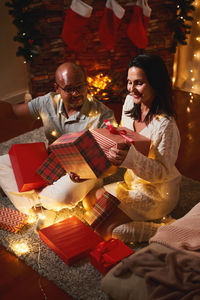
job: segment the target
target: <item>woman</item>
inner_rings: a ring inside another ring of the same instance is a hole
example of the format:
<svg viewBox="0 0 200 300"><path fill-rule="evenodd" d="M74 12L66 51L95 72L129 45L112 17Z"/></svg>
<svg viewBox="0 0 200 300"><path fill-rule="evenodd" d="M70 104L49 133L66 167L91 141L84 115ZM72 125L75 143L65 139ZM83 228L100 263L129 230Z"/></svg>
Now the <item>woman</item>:
<svg viewBox="0 0 200 300"><path fill-rule="evenodd" d="M162 59L156 55L142 54L133 59L128 67L127 86L129 93L126 98L123 107L121 122L121 126L129 128L152 140L148 157L143 155L135 149L134 145L130 145L124 144L121 150L114 147L110 149L109 158L113 164L127 169L125 173L123 182L118 182L107 185L95 193L98 198L105 190L117 197L120 201L119 210L107 230L112 232L112 236L120 239L125 242L136 241L143 241L147 240L152 236L159 225L158 220L166 217L175 207L179 198L179 189L181 176L175 166L180 144L180 135L175 120L175 114L172 103L172 90L170 78L166 67ZM90 201L88 196L85 202ZM155 220L157 222L148 222Z"/></svg>

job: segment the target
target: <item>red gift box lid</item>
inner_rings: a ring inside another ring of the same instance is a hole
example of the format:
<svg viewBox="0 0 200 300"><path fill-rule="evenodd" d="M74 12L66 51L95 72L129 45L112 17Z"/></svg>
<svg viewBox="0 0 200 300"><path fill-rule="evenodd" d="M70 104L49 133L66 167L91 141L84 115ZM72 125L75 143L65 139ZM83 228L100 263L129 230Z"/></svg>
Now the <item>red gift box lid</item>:
<svg viewBox="0 0 200 300"><path fill-rule="evenodd" d="M37 174L37 170L39 167L47 157L48 155L44 141L39 143L35 143L15 144L12 145L9 151L9 155L11 163L15 177L19 192L22 192L42 187L48 184Z"/></svg>
<svg viewBox="0 0 200 300"><path fill-rule="evenodd" d="M94 232L85 224L79 219L75 216L71 217L50 226L42 229L39 232L40 238L56 253L60 256L60 257L66 264L71 265L77 261L82 259L88 256L90 251L99 243L103 241L103 240L99 235Z"/></svg>

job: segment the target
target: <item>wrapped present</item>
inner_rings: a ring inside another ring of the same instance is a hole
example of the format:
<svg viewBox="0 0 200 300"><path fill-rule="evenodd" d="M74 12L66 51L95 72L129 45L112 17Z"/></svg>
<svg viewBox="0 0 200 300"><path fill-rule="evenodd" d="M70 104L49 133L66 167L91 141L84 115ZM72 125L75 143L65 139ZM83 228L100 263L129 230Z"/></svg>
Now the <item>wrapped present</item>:
<svg viewBox="0 0 200 300"><path fill-rule="evenodd" d="M50 226L42 229L39 232L40 238L62 259L66 264L71 265L80 260L88 256L91 250L95 248L96 245L103 241L103 240L99 235L94 232L85 224L79 219L75 216L71 217Z"/></svg>
<svg viewBox="0 0 200 300"><path fill-rule="evenodd" d="M117 167L112 165L112 164L108 158L108 153L111 147L116 146L122 143L126 140L134 144L135 148L143 154L147 156L149 151L151 141L147 138L127 128L116 128L107 122L107 128L102 128L87 130L81 132L69 134L65 134L58 138L55 142L50 145L50 149L54 154L60 165L67 173L72 172L79 175L81 179L97 178L111 175L111 174L116 172ZM54 169L55 162L53 161L45 168L48 170L43 169L42 175L46 176L45 173L49 173L49 169ZM49 178L46 179L48 183ZM54 180L52 176L52 182Z"/></svg>
<svg viewBox="0 0 200 300"><path fill-rule="evenodd" d="M93 266L100 272L104 275L112 268L124 258L134 253L134 251L126 245L120 240L111 238L110 240L99 243L90 253L90 261Z"/></svg>
<svg viewBox="0 0 200 300"><path fill-rule="evenodd" d="M151 140L140 134L132 130L125 127L120 127L116 128L112 126L108 120L104 120L107 126L107 128L98 128L90 130L90 131L106 155L107 155L111 147L119 145L125 142L126 140L132 143L136 149L138 151L143 154L143 155L148 156L149 151L151 143Z"/></svg>
<svg viewBox="0 0 200 300"><path fill-rule="evenodd" d="M60 162L59 162L54 153L51 152L46 159L42 164L37 170L37 172L40 176L44 180L49 184L51 184L56 181L64 175L66 174L66 173L65 169L61 166Z"/></svg>
<svg viewBox="0 0 200 300"><path fill-rule="evenodd" d="M83 216L84 220L94 229L100 224L107 219L119 204L120 202L118 199L109 193L107 192L105 192L96 202L94 207L91 209L85 212L85 213Z"/></svg>
<svg viewBox="0 0 200 300"><path fill-rule="evenodd" d="M3 208L0 208L0 228L11 232L16 233L26 224L28 219L28 215L13 209L5 207L1 207Z"/></svg>
<svg viewBox="0 0 200 300"><path fill-rule="evenodd" d="M79 175L81 179L82 178L94 178L99 177L112 165L101 148L92 135L89 130L86 130L81 132L70 134L64 134L53 143L50 146L51 151L54 153L62 166L68 173L72 172Z"/></svg>
<svg viewBox="0 0 200 300"><path fill-rule="evenodd" d="M44 141L38 143L14 144L11 147L9 151L9 155L11 163L15 177L19 192L22 192L43 187L47 184L42 178L38 175L37 170L39 167L47 157L48 155Z"/></svg>

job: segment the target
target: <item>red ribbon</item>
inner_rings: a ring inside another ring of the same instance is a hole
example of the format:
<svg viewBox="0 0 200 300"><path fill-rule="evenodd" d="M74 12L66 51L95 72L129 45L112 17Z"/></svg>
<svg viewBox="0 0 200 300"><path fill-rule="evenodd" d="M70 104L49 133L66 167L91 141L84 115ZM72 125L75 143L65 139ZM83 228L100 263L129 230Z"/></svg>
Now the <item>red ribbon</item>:
<svg viewBox="0 0 200 300"><path fill-rule="evenodd" d="M124 138L128 141L132 143L133 144L134 144L134 140L131 138L127 136L127 134L126 130L118 130L112 125L108 119L104 120L105 125L106 123L107 129L108 129L110 133L115 134L121 135Z"/></svg>
<svg viewBox="0 0 200 300"><path fill-rule="evenodd" d="M118 247L121 242L117 239L111 239L105 242L101 242L97 247L92 253L95 260L101 264L106 268L107 268L115 264L116 264L116 260L113 259L109 254L110 251L117 247Z"/></svg>

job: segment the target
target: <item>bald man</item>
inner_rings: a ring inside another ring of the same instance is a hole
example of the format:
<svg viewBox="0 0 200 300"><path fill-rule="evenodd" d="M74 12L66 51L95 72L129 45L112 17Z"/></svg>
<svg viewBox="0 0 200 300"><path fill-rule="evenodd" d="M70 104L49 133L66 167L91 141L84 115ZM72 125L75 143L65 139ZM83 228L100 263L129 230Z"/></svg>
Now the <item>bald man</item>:
<svg viewBox="0 0 200 300"><path fill-rule="evenodd" d="M31 121L40 117L43 123L46 137L50 144L64 133L74 133L88 129L105 127L104 120L109 119L112 124L116 122L112 111L102 103L97 100L88 94L86 75L84 69L80 66L70 62L66 62L58 67L55 74L55 86L56 92L51 92L43 96L38 97L27 103L12 105L12 111L14 118L25 118ZM62 177L53 184L46 187L41 191L36 191L20 193L19 194L8 155L0 156L0 176L4 176L2 172L10 170L10 185L9 189L2 186L2 188L15 207L21 211L29 214L35 206L41 206L47 209L57 211L63 208L72 208L93 188L101 184L101 180L93 179L78 183L74 183L67 174Z"/></svg>

